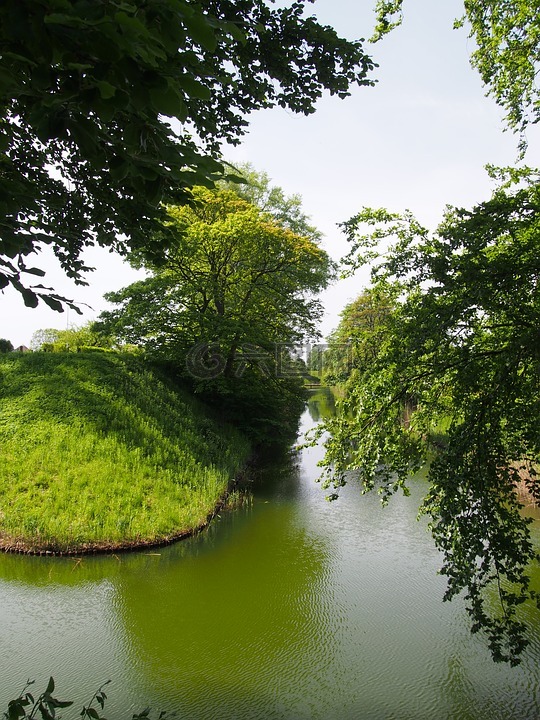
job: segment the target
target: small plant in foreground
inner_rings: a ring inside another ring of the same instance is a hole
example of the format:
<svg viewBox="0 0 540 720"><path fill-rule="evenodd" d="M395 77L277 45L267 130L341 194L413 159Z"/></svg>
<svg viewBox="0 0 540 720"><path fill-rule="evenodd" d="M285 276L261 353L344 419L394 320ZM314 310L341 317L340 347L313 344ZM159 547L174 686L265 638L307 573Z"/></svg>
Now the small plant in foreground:
<svg viewBox="0 0 540 720"><path fill-rule="evenodd" d="M18 697L8 703L8 709L2 715L4 720L32 720L39 716L44 720L60 720L61 716L56 714L58 709L69 707L73 705L73 701L61 701L53 696L55 685L54 680L51 676L46 688L36 699L28 689L34 684L34 680L28 680ZM79 715L84 720L106 720L105 716L99 713L103 711L107 696L103 688L111 682L109 680L99 687L92 697L89 703L83 707ZM132 715L132 720L151 720L150 708L146 708L142 712ZM176 716L174 712L161 711L157 720L168 720ZM94 705L99 705L100 712Z"/></svg>

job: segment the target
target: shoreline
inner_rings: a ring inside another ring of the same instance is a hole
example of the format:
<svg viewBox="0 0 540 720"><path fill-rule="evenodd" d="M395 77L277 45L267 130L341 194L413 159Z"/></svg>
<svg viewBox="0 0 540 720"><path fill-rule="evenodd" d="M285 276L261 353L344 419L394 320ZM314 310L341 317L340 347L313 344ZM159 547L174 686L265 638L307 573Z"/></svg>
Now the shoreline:
<svg viewBox="0 0 540 720"><path fill-rule="evenodd" d="M70 556L119 553L167 545L194 535L206 528L242 481L254 449L237 428L220 420L215 411L158 368L133 355L115 353L33 353L0 356L2 420L0 552L41 556Z"/></svg>
<svg viewBox="0 0 540 720"><path fill-rule="evenodd" d="M78 545L64 549L56 549L49 544L39 545L34 546L26 541L0 537L0 553L47 557L71 557L95 555L112 555L120 553L136 552L140 550L165 547L197 535L207 529L213 520L220 511L228 509L228 500L232 493L246 483L246 478L250 467L254 466L255 461L253 457L246 461L243 469L239 471L238 476L231 481L230 485L214 507L207 515L204 521L195 527L181 530L161 539L136 540L116 543L110 542L90 543Z"/></svg>

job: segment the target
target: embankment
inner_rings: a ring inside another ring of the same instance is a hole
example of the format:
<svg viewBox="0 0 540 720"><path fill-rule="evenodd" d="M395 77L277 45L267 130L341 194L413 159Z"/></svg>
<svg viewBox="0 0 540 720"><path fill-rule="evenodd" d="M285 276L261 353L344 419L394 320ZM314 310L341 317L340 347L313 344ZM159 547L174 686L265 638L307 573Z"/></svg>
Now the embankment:
<svg viewBox="0 0 540 720"><path fill-rule="evenodd" d="M21 552L73 553L106 551L165 543L192 532L206 524L250 454L249 444L235 429L220 422L209 409L136 356L117 353L92 352L86 353L58 353L8 354L0 356L0 549Z"/></svg>

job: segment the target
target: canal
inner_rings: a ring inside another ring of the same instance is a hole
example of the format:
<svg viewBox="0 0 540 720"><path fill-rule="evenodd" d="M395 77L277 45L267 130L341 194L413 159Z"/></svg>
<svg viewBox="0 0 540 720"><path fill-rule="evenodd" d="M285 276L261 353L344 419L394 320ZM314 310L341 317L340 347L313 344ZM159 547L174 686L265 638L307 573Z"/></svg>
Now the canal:
<svg viewBox="0 0 540 720"><path fill-rule="evenodd" d="M2 710L30 676L43 689L50 674L54 674L59 697L77 700L79 710L99 685L110 678L105 716L119 720L149 705L156 711L177 709L179 717L191 720L319 719L338 720L526 720L540 717L540 624L532 610L524 612L531 624L531 645L518 669L492 663L484 637L471 635L463 602L442 603L445 580L436 574L442 558L434 548L425 523L415 518L426 483L420 478L411 480L411 497L396 497L385 509L376 496L362 496L353 480L345 487L338 502L326 503L324 490L315 482L320 447L278 457L257 479L253 503L237 511L224 513L202 534L167 548L115 556L64 559L0 556L0 661ZM302 431L311 426L321 409L315 397L302 419ZM77 717L77 710L63 712L63 717Z"/></svg>

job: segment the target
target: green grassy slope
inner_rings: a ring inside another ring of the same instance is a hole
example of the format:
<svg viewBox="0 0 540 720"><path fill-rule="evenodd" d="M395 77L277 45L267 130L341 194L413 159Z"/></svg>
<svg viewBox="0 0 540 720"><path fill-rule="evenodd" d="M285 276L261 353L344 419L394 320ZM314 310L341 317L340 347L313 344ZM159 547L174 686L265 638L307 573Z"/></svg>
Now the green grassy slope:
<svg viewBox="0 0 540 720"><path fill-rule="evenodd" d="M0 355L0 546L8 548L18 544L30 549L71 550L87 547L125 545L140 542L157 542L202 524L248 456L247 442L232 428L221 425L210 417L209 411L181 390L174 389L135 357L112 353L43 354L14 354Z"/></svg>

